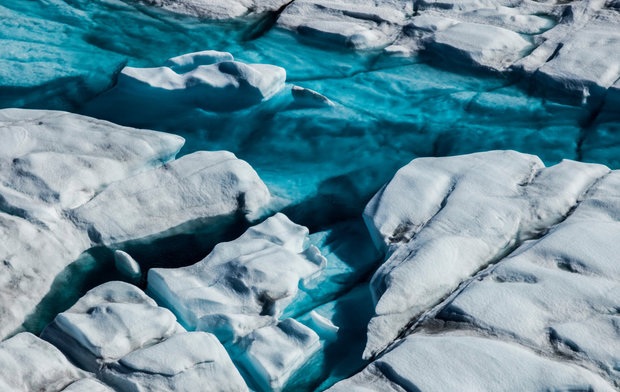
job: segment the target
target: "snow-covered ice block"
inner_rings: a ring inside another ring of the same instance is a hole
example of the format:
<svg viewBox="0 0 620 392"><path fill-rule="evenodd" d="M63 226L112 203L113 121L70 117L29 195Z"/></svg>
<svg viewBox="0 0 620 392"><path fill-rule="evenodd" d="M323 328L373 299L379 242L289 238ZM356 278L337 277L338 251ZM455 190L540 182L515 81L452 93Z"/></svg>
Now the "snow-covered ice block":
<svg viewBox="0 0 620 392"><path fill-rule="evenodd" d="M341 46L345 46L360 50L372 49L388 46L399 34L406 18L406 13L411 10L411 3L407 2L389 1L378 2L365 0L361 1L345 1L337 2L326 0L295 0L281 14L277 22L278 26L295 31L301 35L317 41L322 44L329 43Z"/></svg>
<svg viewBox="0 0 620 392"><path fill-rule="evenodd" d="M71 212L74 219L87 227L93 240L99 243L111 244L140 239L175 229L184 224L195 222L205 223L210 219L235 218L239 213L252 216L268 203L270 199L269 191L250 165L226 151L197 152L182 157L163 166L110 185L87 204Z"/></svg>
<svg viewBox="0 0 620 392"><path fill-rule="evenodd" d="M0 343L0 390L4 391L21 392L42 391L57 392L61 391L70 384L87 376L88 375L71 364L59 350L47 342L29 333L20 333Z"/></svg>
<svg viewBox="0 0 620 392"><path fill-rule="evenodd" d="M439 319L467 324L493 335L506 336L551 355L557 353L597 367L619 386L620 384L620 345L620 320L617 313L620 308L620 265L617 261L620 248L618 237L620 230L620 200L617 193L620 188L620 172L615 171L606 176L595 185L568 218L540 239L526 243L510 257L502 260L494 270L480 280L473 282L451 301L438 315Z"/></svg>
<svg viewBox="0 0 620 392"><path fill-rule="evenodd" d="M86 231L76 227L67 217L69 210L88 202L111 183L161 165L174 158L183 144L183 138L173 135L124 127L79 115L56 111L5 109L0 111L0 207L0 279L0 336L4 337L16 330L34 310L39 301L49 292L55 277L92 245Z"/></svg>
<svg viewBox="0 0 620 392"><path fill-rule="evenodd" d="M106 382L122 391L184 391L191 392L200 390L229 392L238 391L248 391L247 386L222 345L213 335L202 332L188 332L174 335L160 343L134 351L121 358L116 362L107 365L102 372L102 377Z"/></svg>
<svg viewBox="0 0 620 392"><path fill-rule="evenodd" d="M433 52L453 62L468 62L478 66L486 67L496 70L503 70L524 56L533 47L529 41L513 31L504 28L482 24L464 22L455 24L434 34L429 45Z"/></svg>
<svg viewBox="0 0 620 392"><path fill-rule="evenodd" d="M99 286L91 290L72 307L66 311L57 315L53 322L45 328L41 336L58 347L70 358L86 370L96 372L105 364L115 361L140 348L154 344L184 330L176 321L175 316L168 310L157 306L154 301L135 286L120 281L112 281Z"/></svg>
<svg viewBox="0 0 620 392"><path fill-rule="evenodd" d="M495 151L454 157L417 159L397 172L395 176L367 205L364 215L375 242L379 247L388 250L388 259L377 271L371 281L376 316L370 322L365 356L369 357L381 351L416 317L436 304L477 271L498 260L528 239L539 235L564 218L598 179L608 173L609 169L603 166L566 161L546 169L537 157L509 151Z"/></svg>
<svg viewBox="0 0 620 392"><path fill-rule="evenodd" d="M286 383L290 376L312 357L320 347L319 336L311 329L293 319L286 319L275 325L269 326L258 329L244 337L239 344L239 349L243 351L238 360L257 384L258 389L266 391L279 391Z"/></svg>
<svg viewBox="0 0 620 392"><path fill-rule="evenodd" d="M161 303L173 310L181 322L189 329L195 329L214 333L222 341L235 339L263 326L274 324L284 309L294 298L299 286L319 273L325 264L325 259L314 246L307 246L308 229L292 222L283 214L279 213L260 224L250 228L236 240L218 244L206 258L191 266L174 269L152 268L148 274L148 292Z"/></svg>
<svg viewBox="0 0 620 392"><path fill-rule="evenodd" d="M63 392L113 392L113 389L95 379L91 378L86 378L77 381L71 384L61 391Z"/></svg>
<svg viewBox="0 0 620 392"><path fill-rule="evenodd" d="M597 374L574 364L552 360L519 346L496 340L470 336L451 335L443 336L428 336L416 334L408 337L398 346L372 363L360 373L335 385L329 391L448 391L529 391L574 390L615 391L614 387Z"/></svg>
<svg viewBox="0 0 620 392"><path fill-rule="evenodd" d="M227 19L236 18L244 16L255 16L276 11L291 1L289 0L190 0L146 0L147 3L160 7L173 12L212 19Z"/></svg>
<svg viewBox="0 0 620 392"><path fill-rule="evenodd" d="M0 175L3 185L35 200L65 208L74 208L85 203L108 184L160 165L174 158L184 143L183 138L169 134L119 126L108 122L70 113L53 111L13 109L0 110ZM21 204L19 208L28 209Z"/></svg>
<svg viewBox="0 0 620 392"><path fill-rule="evenodd" d="M165 119L169 116L198 109L211 112L228 112L248 108L269 99L285 88L286 69L268 64L248 64L233 60L231 53L210 51L203 51L179 56L167 60L164 66L149 68L126 67L119 73L116 85L89 104L94 114L103 113L130 123L143 121L145 116Z"/></svg>

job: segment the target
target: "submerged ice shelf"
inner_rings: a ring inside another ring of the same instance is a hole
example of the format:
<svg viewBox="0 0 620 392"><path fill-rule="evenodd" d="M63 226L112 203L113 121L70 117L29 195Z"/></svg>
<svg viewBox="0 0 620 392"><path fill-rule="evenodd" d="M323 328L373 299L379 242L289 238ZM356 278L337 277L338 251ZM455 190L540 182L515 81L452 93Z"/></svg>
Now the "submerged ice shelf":
<svg viewBox="0 0 620 392"><path fill-rule="evenodd" d="M0 107L60 109L88 116L49 111L0 110L0 337L0 361L15 371L0 375L0 386L8 390L158 390L287 391L359 389L374 390L490 390L577 389L605 391L619 388L617 218L618 168L620 164L620 70L617 1L508 2L501 0L455 2L374 0L212 1L192 0L16 1L0 5ZM446 158L427 158L505 149L521 151L497 151Z"/></svg>

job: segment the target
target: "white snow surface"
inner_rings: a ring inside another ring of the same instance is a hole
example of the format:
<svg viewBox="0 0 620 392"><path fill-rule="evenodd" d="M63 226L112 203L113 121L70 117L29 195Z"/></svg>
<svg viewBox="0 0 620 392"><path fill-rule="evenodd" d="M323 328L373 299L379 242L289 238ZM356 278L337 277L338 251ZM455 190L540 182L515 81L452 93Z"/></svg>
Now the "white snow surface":
<svg viewBox="0 0 620 392"><path fill-rule="evenodd" d="M58 392L78 380L84 379L88 375L70 363L59 350L47 342L29 333L20 333L0 343L0 366L2 370L0 374L0 390L4 391L21 392L41 391L50 392Z"/></svg>
<svg viewBox="0 0 620 392"><path fill-rule="evenodd" d="M384 49L387 54L410 55L425 52L453 65L466 64L502 72L512 72L534 78L542 93L566 99L568 91L574 103L602 100L605 92L620 76L620 15L617 10L617 2L604 0L564 1L448 0L399 1L395 0L296 0L292 1L278 0L256 3L252 0L224 1L188 0L148 0L173 11L214 19L250 16L270 11L277 18L276 26L292 31L305 39L362 50Z"/></svg>
<svg viewBox="0 0 620 392"><path fill-rule="evenodd" d="M328 390L332 392L347 391L469 391L566 391L570 390L615 391L614 387L594 373L573 364L552 360L520 346L491 339L456 334L434 336L416 334L408 337L392 350L371 364L361 372L349 379L340 382Z"/></svg>
<svg viewBox="0 0 620 392"><path fill-rule="evenodd" d="M176 321L175 316L168 310L157 306L154 301L135 286L119 281L112 281L99 286L91 290L72 307L66 311L57 315L53 322L45 328L41 336L58 347L70 358L84 369L95 372L103 365L117 360L138 349L156 343L184 330Z"/></svg>
<svg viewBox="0 0 620 392"><path fill-rule="evenodd" d="M461 322L485 333L505 337L550 355L559 353L592 368L596 368L620 387L620 314L620 264L617 260L620 249L618 238L620 231L620 201L617 196L620 185L620 172L614 171L597 183L569 217L540 239L526 243L510 257L505 259L491 272L479 280L473 282L451 301L439 315L440 319Z"/></svg>
<svg viewBox="0 0 620 392"><path fill-rule="evenodd" d="M0 316L0 338L14 333L50 289L55 278L84 251L96 244L140 239L146 236L162 235L191 223L205 224L207 220L216 217L232 220L241 212L249 216L255 213L270 200L268 190L250 166L227 152L197 153L172 161L184 142L183 138L174 135L125 127L79 115L56 111L5 109L0 111L0 233ZM189 60L176 58L179 67Z"/></svg>
<svg viewBox="0 0 620 392"><path fill-rule="evenodd" d="M226 52L202 51L182 55L169 59L160 67L146 68L126 67L119 73L116 85L98 98L92 106L115 107L122 105L122 116L129 115L139 120L141 116L164 116L183 111L195 109L217 112L227 112L251 107L271 98L285 88L286 72L284 68L268 64L248 64L234 60L232 54Z"/></svg>
<svg viewBox="0 0 620 392"><path fill-rule="evenodd" d="M188 329L212 332L222 341L235 340L260 327L275 324L284 309L294 298L299 286L316 276L325 266L325 259L314 246L307 246L308 229L292 222L283 214L279 213L259 224L248 229L245 233L235 240L218 244L206 258L191 266L173 269L154 268L148 272L148 292L161 303L173 310L180 320Z"/></svg>
<svg viewBox="0 0 620 392"><path fill-rule="evenodd" d="M115 362L105 367L102 373L102 379L119 390L128 391L182 391L191 392L200 390L207 391L248 391L247 387L243 379L233 364L226 351L219 341L213 335L202 332L186 332L174 335L160 343L134 351Z"/></svg>
<svg viewBox="0 0 620 392"><path fill-rule="evenodd" d="M234 154L226 151L202 152L191 153L155 169L112 184L85 205L72 211L74 219L87 226L94 235L94 241L108 245L153 236L175 229L184 224L232 216L238 212L253 216L270 201L269 191L249 164L236 158Z"/></svg>
<svg viewBox="0 0 620 392"><path fill-rule="evenodd" d="M319 336L311 329L293 319L285 319L277 324L257 329L243 338L239 344L242 353L239 360L246 370L257 383L259 389L265 391L277 391L281 390L293 373L311 358L320 348Z"/></svg>
<svg viewBox="0 0 620 392"><path fill-rule="evenodd" d="M388 251L387 260L375 273L371 281L371 288L375 304L375 315L368 326L368 340L364 356L370 357L382 351L418 316L434 306L476 272L499 260L526 240L540 235L564 218L597 180L610 172L605 166L566 161L546 169L537 157L510 151L496 151L454 157L417 159L398 171L392 180L370 201L365 210L364 217L377 245Z"/></svg>

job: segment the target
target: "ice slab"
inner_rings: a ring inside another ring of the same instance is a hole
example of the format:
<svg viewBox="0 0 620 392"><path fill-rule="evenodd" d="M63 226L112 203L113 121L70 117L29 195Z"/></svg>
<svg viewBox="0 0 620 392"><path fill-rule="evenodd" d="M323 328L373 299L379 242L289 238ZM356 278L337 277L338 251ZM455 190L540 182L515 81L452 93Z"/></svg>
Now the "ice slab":
<svg viewBox="0 0 620 392"><path fill-rule="evenodd" d="M298 291L298 287L318 274L325 265L325 259L315 247L306 245L308 229L293 223L284 215L279 213L248 230L235 240L218 244L206 258L192 266L174 269L152 268L148 274L148 292L161 303L173 310L188 329L212 332L222 341L235 340L262 326L274 324Z"/></svg>
<svg viewBox="0 0 620 392"><path fill-rule="evenodd" d="M92 289L71 308L57 316L54 320L43 332L41 337L60 348L70 358L86 370L97 372L103 365L115 361L140 348L154 344L184 330L177 322L173 314L168 310L157 306L154 301L133 285L117 281L112 281Z"/></svg>
<svg viewBox="0 0 620 392"><path fill-rule="evenodd" d="M184 224L203 221L201 224L220 218L232 218L237 214L255 216L270 200L269 191L249 164L236 158L232 153L224 151L215 152L198 152L184 156L163 166L110 185L86 205L72 211L72 218L89 228L93 242L111 244L153 236L176 228Z"/></svg>
<svg viewBox="0 0 620 392"><path fill-rule="evenodd" d="M595 373L573 364L553 360L517 345L491 339L462 335L432 336L416 334L408 337L398 346L369 365L365 370L351 378L335 385L328 391L424 391L447 390L474 391L554 390L583 390L612 391L616 389Z"/></svg>
<svg viewBox="0 0 620 392"><path fill-rule="evenodd" d="M620 247L616 240L620 224L620 205L617 191L620 184L620 173L614 171L599 181L565 221L553 228L542 238L526 243L484 277L470 284L439 313L438 318L445 321L454 321L464 326L471 326L484 333L508 337L547 355L561 355L582 363L589 367L597 368L617 385L620 385L620 372L617 365L620 361L618 342L620 338L618 312L620 308L620 266L616 261Z"/></svg>
<svg viewBox="0 0 620 392"><path fill-rule="evenodd" d="M248 391L247 386L222 345L213 335L202 332L187 332L176 334L160 343L133 351L115 362L107 365L102 372L102 379L119 390L127 391L140 390L155 390L160 391L169 390L190 392L199 390L218 391Z"/></svg>
<svg viewBox="0 0 620 392"><path fill-rule="evenodd" d="M258 385L259 390L268 391L280 391L294 372L310 359L320 347L319 336L311 329L293 319L286 319L273 325L257 329L244 337L239 343L239 349L242 353L238 360Z"/></svg>
<svg viewBox="0 0 620 392"><path fill-rule="evenodd" d="M397 172L395 176L369 203L363 213L377 246L388 251L388 258L372 277L371 286L375 304L375 316L370 322L365 357L371 357L387 347L415 318L435 305L476 272L499 260L526 240L542 234L550 227L562 221L597 180L610 171L604 166L568 161L546 168L537 157L509 151L496 151L454 157L417 159Z"/></svg>
<svg viewBox="0 0 620 392"><path fill-rule="evenodd" d="M0 343L0 365L2 369L0 376L0 389L4 391L26 392L35 391L44 391L57 392L64 391L67 386L86 377L87 373L82 371L71 364L59 350L47 342L29 333L20 333Z"/></svg>

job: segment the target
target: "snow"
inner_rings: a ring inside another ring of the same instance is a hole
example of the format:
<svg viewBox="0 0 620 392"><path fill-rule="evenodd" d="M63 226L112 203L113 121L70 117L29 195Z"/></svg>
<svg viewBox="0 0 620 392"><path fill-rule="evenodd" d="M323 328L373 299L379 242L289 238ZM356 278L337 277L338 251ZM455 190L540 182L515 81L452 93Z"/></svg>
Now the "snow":
<svg viewBox="0 0 620 392"><path fill-rule="evenodd" d="M218 244L207 257L192 266L173 269L154 268L148 272L148 292L161 303L173 310L188 329L212 332L222 341L235 340L260 327L273 324L296 295L299 286L312 279L324 268L326 262L314 246L306 245L308 230L304 227L293 223L284 215L280 213L252 227L235 240Z"/></svg>
<svg viewBox="0 0 620 392"><path fill-rule="evenodd" d="M285 319L277 324L257 329L243 338L238 345L242 353L239 361L257 384L259 390L270 391L280 391L292 374L311 358L316 351L320 348L319 337L314 331L293 319Z"/></svg>
<svg viewBox="0 0 620 392"><path fill-rule="evenodd" d="M169 310L159 307L138 288L124 282L112 281L92 289L72 307L66 311L57 315L53 322L44 330L41 336L61 349L66 355L85 369L94 372L106 363L112 362L139 348L153 344L183 330Z"/></svg>
<svg viewBox="0 0 620 392"><path fill-rule="evenodd" d="M108 245L158 235L192 222L201 222L227 218L232 218L239 213L252 217L270 201L269 191L249 164L236 158L232 153L224 151L198 152L184 156L163 166L112 184L101 192L86 205L72 211L73 218L88 227L94 241Z"/></svg>
<svg viewBox="0 0 620 392"><path fill-rule="evenodd" d="M121 390L133 391L146 390L155 390L194 391L198 390L219 391L248 391L245 383L223 347L213 335L202 332L188 332L174 335L160 343L133 351L116 362L108 365L103 371L102 378L111 385Z"/></svg>
<svg viewBox="0 0 620 392"><path fill-rule="evenodd" d="M349 379L339 383L329 390L333 392L354 390L413 391L457 390L462 391L502 391L583 390L612 391L616 389L595 373L570 363L555 361L519 346L496 340L456 334L434 336L416 334L409 337L391 351L372 363L360 373Z"/></svg>
<svg viewBox="0 0 620 392"><path fill-rule="evenodd" d="M560 351L563 355L585 363L591 367L597 367L616 383L620 383L620 373L617 368L620 358L616 343L619 339L617 310L620 306L620 267L616 261L620 247L616 238L619 227L620 209L616 192L620 183L620 173L614 171L597 183L567 219L552 229L542 238L525 244L484 278L471 284L447 305L438 317L444 320L455 320L472 325L486 333L510 337L523 344L550 355Z"/></svg>
<svg viewBox="0 0 620 392"><path fill-rule="evenodd" d="M449 294L473 274L501 258L524 241L540 234L563 219L597 180L609 172L605 166L566 161L546 169L537 157L509 151L495 151L454 157L417 159L397 172L395 176L369 203L364 213L366 221L377 245L389 251L387 260L375 273L371 281L371 288L375 303L375 316L370 322L365 357L369 357L386 348L410 322Z"/></svg>
<svg viewBox="0 0 620 392"><path fill-rule="evenodd" d="M135 259L132 258L129 254L125 252L120 250L115 250L114 255L115 267L122 275L133 281L139 281L142 274L140 266Z"/></svg>
<svg viewBox="0 0 620 392"><path fill-rule="evenodd" d="M93 392L111 392L114 390L96 380L91 378L85 378L87 379L82 379L75 382L70 385L61 391L66 392L86 392L84 391Z"/></svg>
<svg viewBox="0 0 620 392"><path fill-rule="evenodd" d="M81 371L69 362L57 348L29 333L20 333L0 343L0 365L2 369L0 373L0 389L4 391L24 392L37 391L60 391L70 384L87 376L85 372Z"/></svg>

